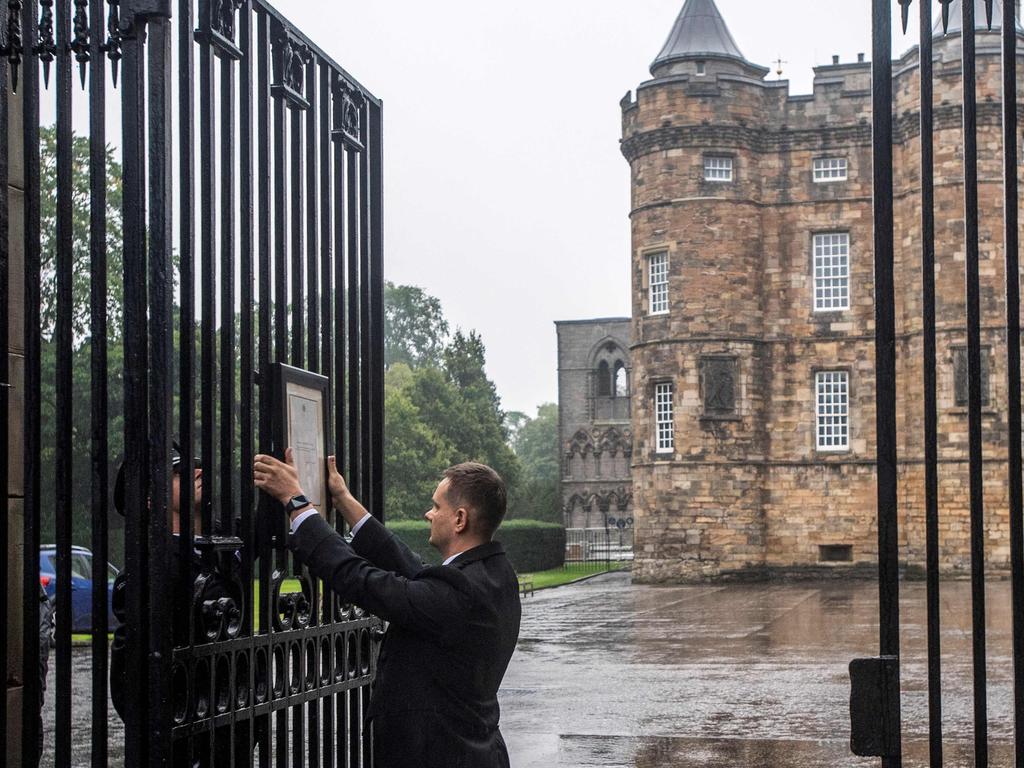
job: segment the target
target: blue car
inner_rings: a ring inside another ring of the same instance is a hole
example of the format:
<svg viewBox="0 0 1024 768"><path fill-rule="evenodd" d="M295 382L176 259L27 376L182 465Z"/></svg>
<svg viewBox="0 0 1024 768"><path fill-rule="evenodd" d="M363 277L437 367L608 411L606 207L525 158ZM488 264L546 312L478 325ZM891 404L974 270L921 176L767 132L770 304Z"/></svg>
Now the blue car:
<svg viewBox="0 0 1024 768"><path fill-rule="evenodd" d="M73 545L71 552L71 583L72 633L91 633L93 562L93 555L89 549ZM55 599L56 589L56 573L57 553L55 545L45 545L40 548L40 582L52 605ZM107 583L107 625L111 632L116 625L111 609L111 598L114 579L118 574L118 570L108 563L104 570ZM60 622L59 615L55 621Z"/></svg>

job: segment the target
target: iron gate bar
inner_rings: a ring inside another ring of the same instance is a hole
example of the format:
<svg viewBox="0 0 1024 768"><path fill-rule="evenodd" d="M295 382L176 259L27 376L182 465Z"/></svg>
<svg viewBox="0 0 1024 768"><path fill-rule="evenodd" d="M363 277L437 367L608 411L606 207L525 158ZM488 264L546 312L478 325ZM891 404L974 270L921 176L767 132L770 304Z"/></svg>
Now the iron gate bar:
<svg viewBox="0 0 1024 768"><path fill-rule="evenodd" d="M70 42L70 0L57 0L55 30L50 30L49 39L56 42L56 233L55 237L56 317L53 341L56 356L55 375L55 423L54 454L59 471L55 472L56 615L63 618L56 627L55 680L56 693L55 730L55 763L69 766L71 758L71 631L73 611L71 601L72 450L73 417L72 348L72 297L71 284L73 265L72 131L71 112L72 63L68 53ZM52 0L43 0L43 25L51 12Z"/></svg>
<svg viewBox="0 0 1024 768"><path fill-rule="evenodd" d="M179 243L180 259L179 270L180 292L179 325L179 404L178 437L181 454L180 477L194 477L195 370L196 360L195 329L195 217L194 101L194 51L192 38L193 16L192 0L179 0L178 16L179 32L179 152L180 218ZM194 535L194 515L190 512L180 520L181 534L178 541L178 557L182 570L177 589L175 624L186 633L190 643L194 635L194 615L191 609L194 572L192 565L192 552ZM195 501L194 484L186 482L179 485L179 509L193 510Z"/></svg>
<svg viewBox="0 0 1024 768"><path fill-rule="evenodd" d="M1011 564L1012 635L1014 682L1014 726L1015 766L1024 768L1024 511L1024 494L1022 488L1021 349L1019 266L1018 160L1017 59L1017 28L1016 3L1004 2L1001 24L1002 38L1002 76L1004 176L1004 243L1005 255L1008 423L1008 480Z"/></svg>
<svg viewBox="0 0 1024 768"><path fill-rule="evenodd" d="M941 689L941 645L939 563L936 344L935 295L933 83L932 42L932 17L930 0L921 0L920 5L919 66L920 97L922 277L923 297L923 379L926 552L929 739L929 759L931 768L941 768L943 761Z"/></svg>
<svg viewBox="0 0 1024 768"><path fill-rule="evenodd" d="M170 660L173 644L171 632L171 608L162 591L168 580L168 517L171 495L171 455L173 392L172 362L173 356L173 252L172 125L171 21L169 3L165 13L148 17L138 34L147 34L147 80L138 82L148 94L149 162L148 206L149 314L149 456L150 488L148 526L149 583L148 588L150 636L149 651L149 684L151 731L150 765L168 765L171 759L170 718L171 667L163 661Z"/></svg>
<svg viewBox="0 0 1024 768"><path fill-rule="evenodd" d="M988 765L986 653L985 623L983 495L981 402L980 299L979 263L976 80L975 33L974 2L961 3L962 17L961 42L962 48L963 120L964 142L964 217L968 379L968 431L972 602L973 660L973 707L976 767L983 768Z"/></svg>
<svg viewBox="0 0 1024 768"><path fill-rule="evenodd" d="M887 0L872 0L873 32L872 73L874 264L876 337L875 343L876 375L877 482L880 655L897 657L897 677L899 650L899 609L897 504L897 454L895 342L895 298L893 272L893 227L891 2ZM898 696L887 719L899 734L899 704ZM884 768L898 768L903 764L899 753L882 759Z"/></svg>
<svg viewBox="0 0 1024 768"><path fill-rule="evenodd" d="M320 211L317 198L318 187L317 138L318 121L317 64L312 55L306 67L307 99L309 106L305 118L305 133L306 227L306 281L307 349L306 356L308 369L320 373L319 348L319 300L317 272L319 251L318 236Z"/></svg>
<svg viewBox="0 0 1024 768"><path fill-rule="evenodd" d="M41 412L40 405L41 355L40 320L40 288L37 277L40 269L40 199L30 193L25 200L25 276L24 287L25 315L25 441L23 581L23 712L39 711L41 691L38 673L39 641L38 629L39 619L38 577L39 555ZM23 147L26 189L40 189L40 148L37 28L38 0L27 0L22 7L22 41L21 62L23 66ZM40 738L38 718L24 717L22 721L22 745L36 745ZM28 766L38 765L38 756L29 753Z"/></svg>
<svg viewBox="0 0 1024 768"><path fill-rule="evenodd" d="M91 622L92 634L92 730L91 761L93 768L108 766L108 598L106 570L109 561L108 524L109 437L108 432L109 404L107 350L107 193L107 164L105 123L106 101L106 72L103 46L105 14L103 0L90 0L89 21L89 74L90 210L90 260L91 426L91 540L94 568L103 567L104 578L92 580Z"/></svg>
<svg viewBox="0 0 1024 768"><path fill-rule="evenodd" d="M139 116L144 108L142 93L143 63L140 54L140 31L137 27L127 30L123 44L122 103L124 229L124 317L125 529L125 569L130 573L148 573L145 544L147 537L141 513L148 497L148 474L142 470L148 465L148 428L146 406L147 320L145 302L145 235L144 231L145 185L142 170L144 147ZM125 727L126 731L125 762L129 765L143 765L149 755L148 672L146 657L149 622L138 620L147 614L143 581L132 579L126 582L126 674L135 684L126 687Z"/></svg>
<svg viewBox="0 0 1024 768"><path fill-rule="evenodd" d="M234 453L235 385L234 368L236 351L235 326L235 188L234 165L235 141L235 100L234 59L221 53L219 91L221 106L217 117L221 130L220 140L221 162L219 207L221 212L220 232L221 236L220 250L221 262L219 280L221 289L220 304L220 432L218 488L220 492L220 534L234 536L234 492L232 479L238 469ZM204 46L213 50L212 42Z"/></svg>
<svg viewBox="0 0 1024 768"><path fill-rule="evenodd" d="M289 161L290 177L288 192L290 200L291 266L289 274L291 293L290 309L291 319L291 364L296 368L305 368L303 312L305 308L304 299L304 223L303 172L302 165L303 149L302 112L290 104L286 104L289 117L288 139L291 153Z"/></svg>
<svg viewBox="0 0 1024 768"><path fill-rule="evenodd" d="M360 392L361 373L359 364L360 356L360 339L359 286L360 282L358 245L359 241L357 203L357 172L355 150L346 146L345 158L347 187L345 197L348 213L346 229L347 239L348 335L349 340L348 357L350 364L347 370L349 389L348 409L349 415L348 435L349 451L348 479L352 493L357 498L363 498L363 490L361 482L361 450L362 442L359 423L361 409Z"/></svg>
<svg viewBox="0 0 1024 768"><path fill-rule="evenodd" d="M255 495L248 458L255 454L255 438L253 428L253 411L255 386L253 308L254 304L253 229L255 218L253 184L253 65L252 58L253 44L251 3L245 0L241 5L238 27L239 44L242 54L239 64L239 154L241 169L239 180L240 224L240 271L241 275L240 316L240 358L241 374L239 412L241 424L240 433L240 460L237 467L240 487L241 533L248 545L242 549L242 573L244 622L241 634L251 639L254 634L254 596L256 521L254 513ZM246 764L251 768L253 751L257 737L256 719L247 724ZM250 649L246 678L243 682L253 698L257 682L255 658ZM235 754L235 764L242 764L241 756Z"/></svg>
<svg viewBox="0 0 1024 768"><path fill-rule="evenodd" d="M347 286L345 277L346 233L345 204L345 157L347 153L340 139L332 133L331 150L334 158L332 179L333 183L334 277L334 346L333 359L334 363L335 419L335 453L337 468L345 477L351 479L346 456L347 405L350 401L346 395L347 317L346 306ZM332 94L336 86L336 76L332 76L328 84ZM339 528L343 524L339 518Z"/></svg>
<svg viewBox="0 0 1024 768"><path fill-rule="evenodd" d="M10 376L9 357L11 353L9 312L10 304L10 285L9 214L6 196L9 182L8 148L9 142L9 119L7 99L0 99L0 136L4 137L3 145L0 149L0 190L4 190L4 204L0 206L0 350L0 459L0 485L6 489L0 502L0 517L4 522L0 527L0 552L10 552L9 522L10 518L10 491L8 483L10 419L9 406ZM0 3L0 30L4 35L0 43L0 83L8 89L8 73L7 58L13 44L11 30L8 23L8 14L12 11L6 3ZM0 615L8 616L10 587L6 564L0 571ZM0 754L8 754L7 725L7 692L0 702L0 722L5 723L0 733ZM0 655L6 666L8 655L8 633L5 629L0 635Z"/></svg>
<svg viewBox="0 0 1024 768"><path fill-rule="evenodd" d="M379 513L370 482L372 468L370 431L371 393L372 380L370 371L371 359L370 291L369 216L369 152L365 150L358 152L359 168L359 233L360 237L359 258L360 355L359 360L361 386L360 391L360 425L361 471L360 488L368 510ZM365 143L367 135L367 112L364 108L360 111L359 126L359 138Z"/></svg>
<svg viewBox="0 0 1024 768"><path fill-rule="evenodd" d="M371 240L370 263L371 271L370 302L372 327L378 332L371 335L369 371L372 384L369 390L377 406L371 409L371 447L372 467L370 480L374 514L380 521L384 521L383 441L384 435L383 409L384 397L384 334L383 215L383 144L382 105L372 103L367 105L369 126L368 143L370 186L370 236Z"/></svg>
<svg viewBox="0 0 1024 768"><path fill-rule="evenodd" d="M213 74L213 52L210 44L199 47L199 100L200 190L200 218L201 286L200 401L201 423L205 426L200 431L200 455L204 466L203 489L201 505L202 534L208 536L214 531L214 502L219 491L218 465L216 458L216 255L215 183L217 170L214 161L216 138L214 121L215 106L212 80ZM192 39L189 30L182 30Z"/></svg>

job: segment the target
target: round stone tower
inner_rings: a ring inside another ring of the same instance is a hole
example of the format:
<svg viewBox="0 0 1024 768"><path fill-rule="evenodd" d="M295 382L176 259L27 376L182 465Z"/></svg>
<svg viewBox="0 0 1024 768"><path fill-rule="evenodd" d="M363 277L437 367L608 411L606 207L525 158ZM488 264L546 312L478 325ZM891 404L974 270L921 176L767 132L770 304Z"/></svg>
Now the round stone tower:
<svg viewBox="0 0 1024 768"><path fill-rule="evenodd" d="M763 406L765 234L762 225L762 160L759 126L768 100L778 101L762 80L769 70L746 61L712 0L687 0L663 48L651 66L652 79L638 88L636 101L623 100L623 151L632 168L634 420L637 450L634 454L635 536L635 575L644 580L709 577L731 569L759 568L764 562L764 532L762 516L763 468L747 460L765 455L766 439Z"/></svg>

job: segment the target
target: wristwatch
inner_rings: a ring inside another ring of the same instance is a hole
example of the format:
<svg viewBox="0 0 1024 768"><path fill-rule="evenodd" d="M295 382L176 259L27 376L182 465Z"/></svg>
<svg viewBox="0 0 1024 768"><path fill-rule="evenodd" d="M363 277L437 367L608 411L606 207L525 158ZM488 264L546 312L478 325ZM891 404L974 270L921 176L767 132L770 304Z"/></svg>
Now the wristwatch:
<svg viewBox="0 0 1024 768"><path fill-rule="evenodd" d="M304 494L299 494L292 497L285 505L286 512L290 515L312 504L312 503Z"/></svg>

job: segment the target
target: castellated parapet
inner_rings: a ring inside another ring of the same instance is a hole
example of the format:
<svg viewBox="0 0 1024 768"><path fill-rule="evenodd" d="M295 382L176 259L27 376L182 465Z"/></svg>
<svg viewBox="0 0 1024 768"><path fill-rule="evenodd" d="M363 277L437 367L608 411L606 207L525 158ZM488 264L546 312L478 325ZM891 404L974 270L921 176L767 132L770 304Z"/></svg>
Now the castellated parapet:
<svg viewBox="0 0 1024 768"><path fill-rule="evenodd" d="M623 154L631 165L633 498L635 523L634 579L650 583L772 573L874 573L876 558L875 413L870 62L839 63L815 68L813 95L790 97L786 81L770 82L721 35L687 49L670 38L648 81L622 100ZM959 33L935 40L935 149L941 568L948 573L966 573L969 567L966 404L962 403L965 331L960 41ZM916 47L894 63L896 265L898 344L900 559L912 570L925 564L918 57ZM1006 410L999 35L978 33L978 103L983 351L987 369L984 432L987 563L994 570L1009 568L1009 534L1006 481ZM689 0L672 35L686 26L688 9L717 14L712 0ZM671 400L671 440L665 433L666 386ZM667 261L667 286L657 278Z"/></svg>

